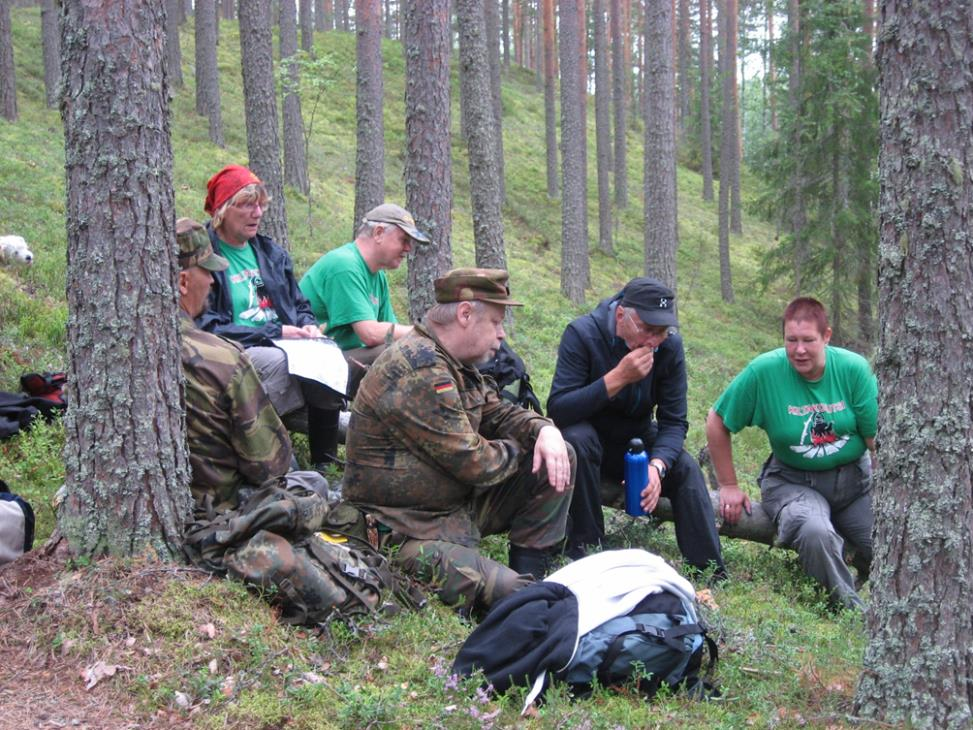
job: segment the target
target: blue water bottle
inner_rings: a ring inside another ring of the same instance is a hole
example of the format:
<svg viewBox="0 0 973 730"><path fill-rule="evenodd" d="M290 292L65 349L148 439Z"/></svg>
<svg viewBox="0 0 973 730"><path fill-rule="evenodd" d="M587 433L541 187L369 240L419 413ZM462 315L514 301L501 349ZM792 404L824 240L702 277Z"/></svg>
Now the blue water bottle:
<svg viewBox="0 0 973 730"><path fill-rule="evenodd" d="M625 461L624 469L625 489L625 512L632 516L642 516L646 515L640 504L642 492L648 484L648 469L649 457L645 450L642 440L634 437L629 443L624 457Z"/></svg>

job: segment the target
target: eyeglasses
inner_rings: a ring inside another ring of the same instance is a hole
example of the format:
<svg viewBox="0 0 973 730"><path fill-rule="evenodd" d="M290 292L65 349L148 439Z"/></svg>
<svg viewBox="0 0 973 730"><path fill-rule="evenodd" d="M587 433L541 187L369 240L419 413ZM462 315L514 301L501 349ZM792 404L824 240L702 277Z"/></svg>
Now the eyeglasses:
<svg viewBox="0 0 973 730"><path fill-rule="evenodd" d="M631 324L639 335L644 336L654 336L663 337L668 335L669 327L665 325L648 325L632 316L630 310L624 309L624 315L627 316Z"/></svg>
<svg viewBox="0 0 973 730"><path fill-rule="evenodd" d="M245 213L252 213L258 208L260 208L262 212L267 202L262 203L258 200L254 200L252 201L239 203L235 203L233 207Z"/></svg>

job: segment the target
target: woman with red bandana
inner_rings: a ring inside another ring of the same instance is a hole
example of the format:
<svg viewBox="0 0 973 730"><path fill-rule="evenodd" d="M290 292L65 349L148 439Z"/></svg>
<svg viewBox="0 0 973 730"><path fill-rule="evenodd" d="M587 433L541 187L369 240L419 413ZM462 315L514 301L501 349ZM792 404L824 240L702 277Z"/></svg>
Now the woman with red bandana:
<svg viewBox="0 0 973 730"><path fill-rule="evenodd" d="M208 307L196 320L200 328L238 342L245 347L278 414L283 417L306 409L308 438L312 461L319 466L334 460L337 446L338 412L343 400L341 396L322 384L289 374L285 353L273 344L273 340L317 338L322 336L310 305L298 286L289 254L270 238L257 232L270 197L264 185L252 171L240 165L227 165L209 180L204 208L212 217L207 227L215 251L230 262L228 270L213 273L214 283Z"/></svg>
<svg viewBox="0 0 973 730"><path fill-rule="evenodd" d="M813 298L797 298L788 305L783 316L784 347L758 356L736 377L711 410L706 423L707 440L720 490L720 514L730 524L738 522L742 510L750 511L750 500L738 485L732 457L731 435L748 426L758 426L766 432L772 451L758 478L763 506L775 523L779 542L795 548L805 571L826 587L834 604L861 609L862 603L842 554L846 539L854 549L860 579L866 577L872 554L871 533L873 520L870 485L877 419L877 383L867 361L856 353L828 345L832 334L823 305Z"/></svg>

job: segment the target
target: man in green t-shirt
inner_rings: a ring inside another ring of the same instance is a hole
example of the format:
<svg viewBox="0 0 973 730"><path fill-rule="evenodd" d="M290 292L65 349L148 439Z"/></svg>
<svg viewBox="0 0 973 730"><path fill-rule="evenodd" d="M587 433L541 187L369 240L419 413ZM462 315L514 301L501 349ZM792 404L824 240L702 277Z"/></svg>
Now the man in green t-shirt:
<svg viewBox="0 0 973 730"><path fill-rule="evenodd" d="M398 324L392 308L385 270L398 268L415 243L426 244L431 239L416 227L413 216L398 205L385 203L369 211L364 218L355 240L327 253L308 270L300 282L300 287L319 323L326 326L326 332L341 348L352 366L349 375L349 396L353 394L363 370L356 374L356 364L369 365L388 344L413 330L411 326Z"/></svg>

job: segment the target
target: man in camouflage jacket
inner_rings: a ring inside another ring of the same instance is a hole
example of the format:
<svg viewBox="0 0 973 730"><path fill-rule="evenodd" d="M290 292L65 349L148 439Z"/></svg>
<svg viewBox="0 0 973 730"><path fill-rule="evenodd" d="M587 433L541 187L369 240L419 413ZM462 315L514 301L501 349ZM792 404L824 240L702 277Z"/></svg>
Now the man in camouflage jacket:
<svg viewBox="0 0 973 730"><path fill-rule="evenodd" d="M445 604L463 603L464 610L483 609L545 572L548 552L563 541L575 470L574 453L549 419L500 399L475 368L476 363L494 356L503 338L505 306L520 304L510 299L505 270L456 269L435 282L437 303L412 333L397 341L376 360L361 384L351 412L343 494L379 520L384 545L405 571L434 586ZM482 535L510 531L509 568L480 554L477 548Z"/></svg>
<svg viewBox="0 0 973 730"><path fill-rule="evenodd" d="M191 488L198 510L219 513L238 506L238 494L241 486L258 487L270 478L287 474L292 462L292 448L287 431L270 402L248 357L237 344L197 328L193 320L205 306L212 282L211 272L226 269L227 261L213 252L209 237L202 225L189 219L178 220L181 355L186 382L187 435L192 473Z"/></svg>

